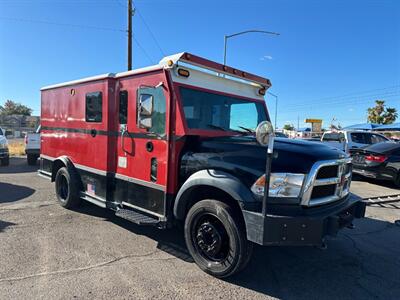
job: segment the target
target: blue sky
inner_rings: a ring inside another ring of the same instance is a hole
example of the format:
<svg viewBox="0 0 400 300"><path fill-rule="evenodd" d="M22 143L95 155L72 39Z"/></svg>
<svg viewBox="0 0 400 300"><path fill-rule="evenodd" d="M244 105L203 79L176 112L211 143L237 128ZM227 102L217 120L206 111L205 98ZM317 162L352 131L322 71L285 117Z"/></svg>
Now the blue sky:
<svg viewBox="0 0 400 300"><path fill-rule="evenodd" d="M278 128L291 121L296 127L298 117L302 128L304 118L322 118L326 127L334 116L343 126L366 121L366 109L378 98L386 100L387 104L400 110L400 1L392 0L370 1L366 0L354 1L223 1L211 0L195 1L173 0L136 0L135 5L138 10L134 18L134 35L139 44L134 43L133 60L134 68L150 65L158 62L163 55L187 51L218 61L222 61L224 35L248 29L260 29L279 32L279 37L259 34L244 35L228 40L227 64L270 78L273 85L270 91L279 96L278 115ZM126 27L126 0L0 0L0 105L8 98L32 106L36 115L40 111L40 87L47 85L102 73L126 70L126 35L123 31ZM44 23L31 22L27 20L110 28L116 30L101 30ZM274 116L275 99L267 96L267 102L271 115ZM150 28L157 41L156 43L146 25Z"/></svg>

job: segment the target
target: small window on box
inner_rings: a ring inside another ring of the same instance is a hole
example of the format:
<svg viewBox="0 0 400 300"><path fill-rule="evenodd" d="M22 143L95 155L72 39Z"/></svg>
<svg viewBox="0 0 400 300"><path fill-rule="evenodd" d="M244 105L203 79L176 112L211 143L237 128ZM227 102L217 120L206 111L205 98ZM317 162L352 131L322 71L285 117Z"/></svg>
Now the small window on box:
<svg viewBox="0 0 400 300"><path fill-rule="evenodd" d="M94 92L90 93L86 93L86 122L102 122L102 92Z"/></svg>

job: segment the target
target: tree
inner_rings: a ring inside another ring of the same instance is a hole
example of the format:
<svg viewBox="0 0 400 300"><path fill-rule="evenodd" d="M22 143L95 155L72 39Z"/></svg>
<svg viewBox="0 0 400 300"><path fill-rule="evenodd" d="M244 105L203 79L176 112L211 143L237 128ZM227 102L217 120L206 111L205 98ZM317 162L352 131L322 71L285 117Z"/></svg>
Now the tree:
<svg viewBox="0 0 400 300"><path fill-rule="evenodd" d="M283 127L284 130L293 131L295 129L293 125L291 124L285 124Z"/></svg>
<svg viewBox="0 0 400 300"><path fill-rule="evenodd" d="M375 102L375 106L370 108L368 108L368 117L367 121L370 123L383 124L392 124L396 120L398 116L397 111L395 108L386 107L385 105L385 101L383 100L376 100Z"/></svg>
<svg viewBox="0 0 400 300"><path fill-rule="evenodd" d="M19 115L30 116L33 110L27 106L23 105L24 104L17 103L11 100L6 100L6 101L3 107L0 104L0 115Z"/></svg>

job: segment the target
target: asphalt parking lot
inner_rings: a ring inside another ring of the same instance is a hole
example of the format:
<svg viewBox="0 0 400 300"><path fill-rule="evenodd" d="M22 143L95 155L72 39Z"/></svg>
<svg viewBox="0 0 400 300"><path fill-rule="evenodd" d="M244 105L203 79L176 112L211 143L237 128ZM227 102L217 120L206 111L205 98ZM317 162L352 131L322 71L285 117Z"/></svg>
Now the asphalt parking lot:
<svg viewBox="0 0 400 300"><path fill-rule="evenodd" d="M113 216L112 212L106 211L86 203L79 211L69 211L56 204L53 185L48 181L36 175L36 167L27 166L25 158L12 158L10 167L0 167L0 299L62 299L83 298L102 299L106 298L127 299L159 298L168 299L263 299L268 298L293 299L400 299L400 226L395 225L394 221L400 219L400 204L380 207L368 207L366 218L355 222L356 229L346 229L335 238L328 240L328 250L305 247L297 248L257 247L249 267L242 273L227 280L216 279L200 271L192 261L185 248L182 233L178 230L161 231L154 228L140 227ZM381 186L371 181L365 182L357 178L353 183L353 191L363 196L378 192L390 194L397 190L387 184Z"/></svg>

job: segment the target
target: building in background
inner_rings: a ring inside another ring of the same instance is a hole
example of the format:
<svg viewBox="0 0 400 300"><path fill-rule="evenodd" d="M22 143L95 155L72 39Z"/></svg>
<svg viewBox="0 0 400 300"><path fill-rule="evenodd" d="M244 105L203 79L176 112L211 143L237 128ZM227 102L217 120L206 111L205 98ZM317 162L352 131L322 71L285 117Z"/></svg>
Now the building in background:
<svg viewBox="0 0 400 300"><path fill-rule="evenodd" d="M6 136L11 137L19 138L24 137L26 133L30 132L34 132L40 123L40 117L36 116L12 115L0 115L0 127L6 131Z"/></svg>

